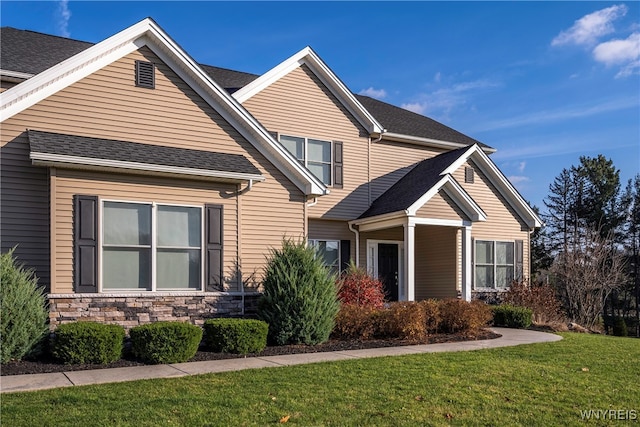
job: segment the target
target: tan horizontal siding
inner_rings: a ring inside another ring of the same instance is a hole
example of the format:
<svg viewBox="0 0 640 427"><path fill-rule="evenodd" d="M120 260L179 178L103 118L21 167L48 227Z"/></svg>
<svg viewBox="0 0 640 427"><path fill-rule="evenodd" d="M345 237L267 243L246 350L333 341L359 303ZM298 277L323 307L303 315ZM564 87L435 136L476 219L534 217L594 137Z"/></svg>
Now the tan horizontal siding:
<svg viewBox="0 0 640 427"><path fill-rule="evenodd" d="M355 261L355 251L355 234L349 230L347 221L334 221L313 219L309 219L308 228L308 239L335 240L350 240L350 258Z"/></svg>
<svg viewBox="0 0 640 427"><path fill-rule="evenodd" d="M252 97L243 104L268 130L282 134L296 136L343 142L344 171L343 176L344 185L342 189L330 187L331 194L319 198L317 204L309 209L309 217L314 218L341 219L354 219L367 209L369 201L367 184L368 180L367 162L368 137L364 129L336 98L304 64Z"/></svg>
<svg viewBox="0 0 640 427"><path fill-rule="evenodd" d="M449 196L440 191L417 211L417 217L432 219L440 219L453 220L468 219L468 216L453 202Z"/></svg>
<svg viewBox="0 0 640 427"><path fill-rule="evenodd" d="M402 226L369 232L364 232L360 233L360 266L368 268L372 267L368 265L367 254L367 240L377 240L404 241L404 228Z"/></svg>
<svg viewBox="0 0 640 427"><path fill-rule="evenodd" d="M28 249L34 265L40 263L43 267L38 271L47 276L49 237L48 232L35 232L36 224L48 229L48 189L46 169L30 166L28 142L23 134L27 128L76 135L244 155L258 168L266 180L255 184L252 189L242 194L243 214L235 222L245 240L240 256L243 272L260 270L269 247L279 245L284 235L303 236L305 232L304 219L304 198L303 193L165 64L147 48L142 48L118 60L42 101L2 123L2 207L3 249L5 242L5 229L15 232L17 240L36 239L34 245L42 249ZM156 66L156 89L138 88L134 86L135 60L152 61ZM170 180L172 184L164 189L166 198L180 200L192 191L206 191L193 181ZM114 190L119 187L119 178L108 179L106 175L101 175L104 182L114 183ZM63 217L59 219L61 226L70 229L70 223ZM121 194L135 194L137 190L126 188ZM233 196L224 195L225 203L234 200ZM232 254L225 251L225 264ZM152 182L163 182L164 178L153 178ZM91 183L86 181L87 190L91 189ZM214 192L213 199L223 196ZM130 177L127 182L134 182L137 178ZM96 191L107 191L99 185ZM152 190L147 196L157 195ZM63 251L60 256L71 256ZM6 239L7 244L14 240Z"/></svg>
<svg viewBox="0 0 640 427"><path fill-rule="evenodd" d="M526 224L489 180L473 162L470 161L463 165L453 174L458 183L462 186L483 210L487 216L487 220L483 222L474 222L472 226L472 239L478 239L511 241L524 240L524 276L529 278L529 261L530 257L529 244L529 234ZM475 176L474 183L466 183L464 179L464 170L465 166L473 167Z"/></svg>
<svg viewBox="0 0 640 427"><path fill-rule="evenodd" d="M0 93L1 93L17 85L18 84L14 82L10 82L2 80L1 82L0 80Z"/></svg>
<svg viewBox="0 0 640 427"><path fill-rule="evenodd" d="M371 187L372 201L377 198L394 184L408 172L412 169L415 164L427 158L430 158L443 152L427 147L423 147L416 145L393 142L383 140L371 145Z"/></svg>
<svg viewBox="0 0 640 427"><path fill-rule="evenodd" d="M416 300L421 300L433 298L441 299L448 298L455 298L457 294L457 283L459 259L457 257L457 250L458 246L457 239L457 228L451 227L417 226L415 233L415 268Z"/></svg>
<svg viewBox="0 0 640 427"><path fill-rule="evenodd" d="M134 176L73 171L57 170L55 181L55 207L56 227L54 231L56 252L53 256L55 268L52 293L73 293L73 196L78 194L99 196L101 200L109 200L139 202L151 202L203 206L207 203L223 204L224 208L223 228L224 238L224 273L226 277L235 277L234 266L238 256L237 245L237 211L235 198L224 198L219 195L223 192L233 192L236 185L187 181L176 179ZM226 283L225 287L231 290L237 290L237 283Z"/></svg>

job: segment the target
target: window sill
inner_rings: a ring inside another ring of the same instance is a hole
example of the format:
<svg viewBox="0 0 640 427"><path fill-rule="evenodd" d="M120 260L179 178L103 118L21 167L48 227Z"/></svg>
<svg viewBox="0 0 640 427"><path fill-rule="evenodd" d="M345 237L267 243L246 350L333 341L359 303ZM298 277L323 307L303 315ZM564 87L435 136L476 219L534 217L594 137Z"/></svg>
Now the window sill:
<svg viewBox="0 0 640 427"><path fill-rule="evenodd" d="M213 296L228 295L232 296L251 295L255 295L261 293L256 291L247 291L243 292L239 291L218 291L214 292L192 291L159 291L155 292L149 291L143 292L137 291L127 292L119 291L117 292L85 293L71 293L65 294L53 293L47 294L47 298L135 298L158 297L173 296L177 297L188 296Z"/></svg>

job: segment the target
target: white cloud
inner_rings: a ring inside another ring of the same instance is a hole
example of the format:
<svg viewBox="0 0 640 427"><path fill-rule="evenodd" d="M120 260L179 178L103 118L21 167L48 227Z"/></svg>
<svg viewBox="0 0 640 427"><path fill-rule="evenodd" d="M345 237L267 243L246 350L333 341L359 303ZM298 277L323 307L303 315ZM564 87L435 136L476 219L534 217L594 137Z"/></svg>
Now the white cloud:
<svg viewBox="0 0 640 427"><path fill-rule="evenodd" d="M427 110L427 103L423 103L417 102L415 103L407 103L401 104L401 108L420 114L424 115Z"/></svg>
<svg viewBox="0 0 640 427"><path fill-rule="evenodd" d="M401 104L401 108L421 114L436 114L442 117L446 117L453 110L468 104L468 101L478 92L499 86L498 83L484 79L480 79L474 81L460 82L447 87L443 87L428 93L422 93L415 96L415 100L407 103Z"/></svg>
<svg viewBox="0 0 640 427"><path fill-rule="evenodd" d="M363 95L378 99L382 99L386 97L387 96L387 92L383 89L376 89L372 87L369 87L369 88L361 90L358 94Z"/></svg>
<svg viewBox="0 0 640 427"><path fill-rule="evenodd" d="M640 32L634 32L625 40L617 39L601 43L594 48L593 53L594 59L599 62L605 63L606 65L625 64L636 61L640 58Z"/></svg>
<svg viewBox="0 0 640 427"><path fill-rule="evenodd" d="M557 46L574 44L579 45L592 45L597 42L598 38L614 32L613 21L625 15L628 9L625 4L611 6L584 16L576 21L572 27L567 30L563 31L554 38L551 43L552 46Z"/></svg>
<svg viewBox="0 0 640 427"><path fill-rule="evenodd" d="M530 178L526 176L515 176L511 175L513 176L508 176L508 180L514 185L517 187L519 185L530 181Z"/></svg>
<svg viewBox="0 0 640 427"><path fill-rule="evenodd" d="M523 173L526 167L526 162L523 161L519 163L518 167L518 171L521 173Z"/></svg>
<svg viewBox="0 0 640 427"><path fill-rule="evenodd" d="M434 81L437 83L440 83L442 75L441 76L441 72L437 72L434 77Z"/></svg>
<svg viewBox="0 0 640 427"><path fill-rule="evenodd" d="M58 4L58 12L57 23L59 35L63 37L69 37L70 33L68 27L71 16L71 12L68 6L68 0L61 0Z"/></svg>
<svg viewBox="0 0 640 427"><path fill-rule="evenodd" d="M488 122L487 122L472 131L477 132L499 129L510 128L523 126L544 124L545 123L569 120L597 115L602 113L616 111L631 108L637 108L640 102L637 96L629 96L629 97L612 100L593 105L576 105L572 106L568 105L560 109L549 111L532 112L524 115Z"/></svg>
<svg viewBox="0 0 640 427"><path fill-rule="evenodd" d="M640 60L636 60L628 64L621 69L619 73L617 73L615 77L617 78L621 78L626 77L633 75L640 74Z"/></svg>

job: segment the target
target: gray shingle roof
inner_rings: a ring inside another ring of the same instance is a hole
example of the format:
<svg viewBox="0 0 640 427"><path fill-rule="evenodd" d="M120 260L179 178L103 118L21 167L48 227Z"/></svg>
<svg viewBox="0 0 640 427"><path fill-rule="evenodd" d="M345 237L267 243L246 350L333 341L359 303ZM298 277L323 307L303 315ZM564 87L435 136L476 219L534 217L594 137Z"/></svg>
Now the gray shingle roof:
<svg viewBox="0 0 640 427"><path fill-rule="evenodd" d="M0 69L31 74L37 74L92 46L92 43L84 42L25 30L21 30L9 27L2 27L0 34Z"/></svg>
<svg viewBox="0 0 640 427"><path fill-rule="evenodd" d="M359 95L355 95L362 104L382 125L389 132L426 138L468 145L478 144L482 147L487 147L486 145L445 125L425 116L401 108L375 99L367 96Z"/></svg>
<svg viewBox="0 0 640 427"><path fill-rule="evenodd" d="M94 45L92 43L68 39L50 35L7 27L1 27L0 34L1 46L0 69L36 74ZM355 95L363 105L389 132L462 144L466 145L479 144L482 148L488 146L445 125L427 117L363 95ZM260 76L254 74L201 64L202 69L216 82L231 93L250 83Z"/></svg>
<svg viewBox="0 0 640 427"><path fill-rule="evenodd" d="M364 218L395 212L406 210L439 181L442 177L440 174L457 160L470 147L465 147L440 154L432 158L426 159L420 162L392 186L375 200L366 212L359 217Z"/></svg>
<svg viewBox="0 0 640 427"><path fill-rule="evenodd" d="M214 171L260 175L260 171L246 158L240 155L179 148L97 138L70 135L32 130L28 130L28 136L32 153L41 153L129 162Z"/></svg>

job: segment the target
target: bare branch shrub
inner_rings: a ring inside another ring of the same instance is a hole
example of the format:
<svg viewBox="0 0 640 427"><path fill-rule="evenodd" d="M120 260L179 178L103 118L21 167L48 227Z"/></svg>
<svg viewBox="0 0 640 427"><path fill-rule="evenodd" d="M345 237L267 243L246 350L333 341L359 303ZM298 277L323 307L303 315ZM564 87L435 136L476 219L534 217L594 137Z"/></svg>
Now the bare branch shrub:
<svg viewBox="0 0 640 427"><path fill-rule="evenodd" d="M533 322L536 324L547 324L559 322L563 319L562 306L556 295L556 291L551 285L541 285L535 284L531 285L525 281L521 282L513 282L509 289L504 295L503 302L510 305L529 308L533 313Z"/></svg>
<svg viewBox="0 0 640 427"><path fill-rule="evenodd" d="M608 237L602 237L598 231L585 229L577 238L575 243L565 252L559 254L551 268L551 272L555 276L559 291L568 316L571 320L588 328L592 328L596 324L603 311L605 301L611 292L622 285L624 278L624 259L621 253Z"/></svg>

